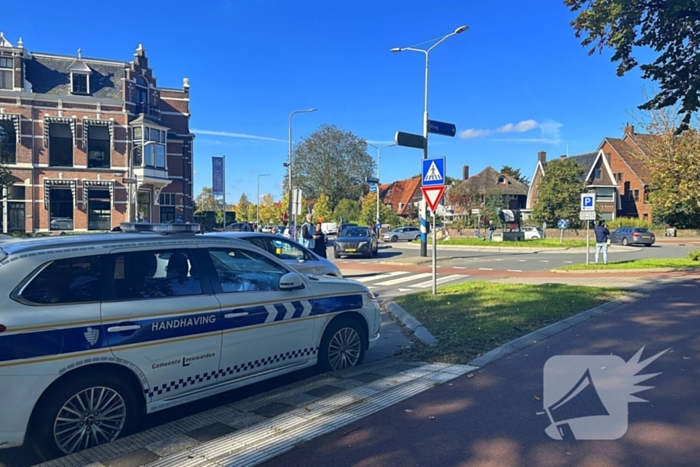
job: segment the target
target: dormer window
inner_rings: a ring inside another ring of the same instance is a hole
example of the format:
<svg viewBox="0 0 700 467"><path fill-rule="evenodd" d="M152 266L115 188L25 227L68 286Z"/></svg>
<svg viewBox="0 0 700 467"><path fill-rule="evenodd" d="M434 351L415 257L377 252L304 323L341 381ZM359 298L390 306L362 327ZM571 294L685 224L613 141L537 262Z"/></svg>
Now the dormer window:
<svg viewBox="0 0 700 467"><path fill-rule="evenodd" d="M71 77L72 87L72 94L89 94L88 85L88 75L80 73L72 73Z"/></svg>
<svg viewBox="0 0 700 467"><path fill-rule="evenodd" d="M500 176L497 183L500 185L504 185L507 184L506 178L502 176Z"/></svg>
<svg viewBox="0 0 700 467"><path fill-rule="evenodd" d="M71 90L72 94L81 94L85 95L90 94L89 77L92 72L91 68L83 62L80 49L78 49L78 58L71 66L69 70L71 77Z"/></svg>

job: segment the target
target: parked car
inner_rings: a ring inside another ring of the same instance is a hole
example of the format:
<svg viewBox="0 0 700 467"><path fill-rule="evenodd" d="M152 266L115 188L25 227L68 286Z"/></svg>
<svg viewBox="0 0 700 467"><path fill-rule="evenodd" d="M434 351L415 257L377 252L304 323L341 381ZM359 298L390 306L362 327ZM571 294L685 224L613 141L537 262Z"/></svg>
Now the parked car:
<svg viewBox="0 0 700 467"><path fill-rule="evenodd" d="M139 427L146 415L316 365L323 371L343 369L361 364L367 350L380 339L381 316L378 301L365 285L349 280L300 274L273 255L241 240L221 235L196 235L199 224L153 224L158 227L147 232L141 222L121 224L123 232L24 239L0 243L0 427L0 450L32 444L45 460L111 442Z"/></svg>
<svg viewBox="0 0 700 467"><path fill-rule="evenodd" d="M73 230L73 219L67 218L53 218L50 222L50 230Z"/></svg>
<svg viewBox="0 0 700 467"><path fill-rule="evenodd" d="M334 222L326 222L321 224L321 229L324 234L329 235L337 235L338 233L338 224Z"/></svg>
<svg viewBox="0 0 700 467"><path fill-rule="evenodd" d="M409 241L420 240L420 229L416 227L405 226L396 228L391 231L385 233L382 240L386 241L397 242L402 240Z"/></svg>
<svg viewBox="0 0 700 467"><path fill-rule="evenodd" d="M343 278L340 270L333 262L319 256L293 240L277 235L252 232L218 232L206 234L220 236L231 237L246 241L272 254L297 271L304 274L319 275L326 275Z"/></svg>
<svg viewBox="0 0 700 467"><path fill-rule="evenodd" d="M526 227L521 227L520 231L524 233L525 240L536 239L541 239L545 238L544 231L540 228L528 226L524 226Z"/></svg>
<svg viewBox="0 0 700 467"><path fill-rule="evenodd" d="M655 234L646 228L630 227L622 227L617 229L610 234L610 242L612 243L624 245L624 246L637 244L651 247L655 242Z"/></svg>
<svg viewBox="0 0 700 467"><path fill-rule="evenodd" d="M249 232L253 231L252 224L245 222L239 222L241 223L237 223L229 224L226 228L227 231L239 232Z"/></svg>
<svg viewBox="0 0 700 467"><path fill-rule="evenodd" d="M334 257L339 258L342 256L360 256L368 258L378 255L378 239L373 229L366 227L355 226L344 228L339 234L334 243Z"/></svg>

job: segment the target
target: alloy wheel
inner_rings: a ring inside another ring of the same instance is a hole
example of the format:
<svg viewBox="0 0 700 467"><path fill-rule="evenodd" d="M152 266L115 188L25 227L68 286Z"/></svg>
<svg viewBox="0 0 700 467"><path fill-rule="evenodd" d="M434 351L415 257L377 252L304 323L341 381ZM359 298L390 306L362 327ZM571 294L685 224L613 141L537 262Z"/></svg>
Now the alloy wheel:
<svg viewBox="0 0 700 467"><path fill-rule="evenodd" d="M337 331L330 340L328 351L328 358L330 366L334 370L339 370L357 365L359 359L361 355L362 342L360 336L356 330L348 326Z"/></svg>

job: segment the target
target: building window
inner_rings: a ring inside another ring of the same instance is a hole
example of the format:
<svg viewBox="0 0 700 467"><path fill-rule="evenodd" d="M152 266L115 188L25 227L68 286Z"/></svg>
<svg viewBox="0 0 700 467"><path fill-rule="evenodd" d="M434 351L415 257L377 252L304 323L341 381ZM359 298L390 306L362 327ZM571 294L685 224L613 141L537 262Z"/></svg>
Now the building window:
<svg viewBox="0 0 700 467"><path fill-rule="evenodd" d="M108 189L100 188L82 188L88 190L88 205L87 209L88 217L88 230L109 230L112 228L111 221L111 201L110 192Z"/></svg>
<svg viewBox="0 0 700 467"><path fill-rule="evenodd" d="M144 106L148 104L148 83L143 77L139 76L136 78L135 99L135 103L138 105L144 105Z"/></svg>
<svg viewBox="0 0 700 467"><path fill-rule="evenodd" d="M134 167L152 167L160 169L167 169L166 150L166 131L147 127L134 127L133 132L133 137L134 143L138 148L134 150L133 161Z"/></svg>
<svg viewBox="0 0 700 467"><path fill-rule="evenodd" d="M90 126L88 137L88 168L109 168L110 166L111 141L108 126L97 125L95 126Z"/></svg>
<svg viewBox="0 0 700 467"><path fill-rule="evenodd" d="M74 204L72 189L65 187L51 187L49 192L50 220L50 230L74 230L74 212L73 208Z"/></svg>
<svg viewBox="0 0 700 467"><path fill-rule="evenodd" d="M73 140L71 128L69 124L59 123L49 123L49 166L70 167L73 165Z"/></svg>
<svg viewBox="0 0 700 467"><path fill-rule="evenodd" d="M601 179L602 177L602 169L598 168L594 170L594 179Z"/></svg>
<svg viewBox="0 0 700 467"><path fill-rule="evenodd" d="M618 181L622 181L622 173L616 173L615 176L616 180Z"/></svg>
<svg viewBox="0 0 700 467"><path fill-rule="evenodd" d="M0 120L0 164L16 164L17 156L17 136L15 126L13 120L2 119L4 120Z"/></svg>
<svg viewBox="0 0 700 467"><path fill-rule="evenodd" d="M161 193L159 197L159 204L162 206L175 206L176 204L176 194L174 193Z"/></svg>
<svg viewBox="0 0 700 467"><path fill-rule="evenodd" d="M649 217L648 213L643 213L643 220L646 222L648 222L648 217Z"/></svg>
<svg viewBox="0 0 700 467"><path fill-rule="evenodd" d="M631 190L628 192L629 196L629 201L633 201L635 202L639 201L639 190L635 189L636 190Z"/></svg>
<svg viewBox="0 0 700 467"><path fill-rule="evenodd" d="M629 194L630 192L630 182L628 181L624 183L624 191L625 195L630 196Z"/></svg>
<svg viewBox="0 0 700 467"><path fill-rule="evenodd" d="M160 223L171 223L175 222L175 207L171 206L160 206Z"/></svg>
<svg viewBox="0 0 700 467"><path fill-rule="evenodd" d="M600 188L596 190L596 202L615 202L615 190L612 188Z"/></svg>
<svg viewBox="0 0 700 467"><path fill-rule="evenodd" d="M151 222L151 195L150 191L139 191L137 195L137 210L136 212L137 222Z"/></svg>
<svg viewBox="0 0 700 467"><path fill-rule="evenodd" d="M13 59L0 57L0 89L12 90L14 88L13 77Z"/></svg>
<svg viewBox="0 0 700 467"><path fill-rule="evenodd" d="M7 202L8 212L8 232L25 232L26 226L25 205L24 201L20 202ZM0 202L0 233L3 229L3 206Z"/></svg>
<svg viewBox="0 0 700 467"><path fill-rule="evenodd" d="M71 72L72 92L74 94L89 94L89 80L87 74Z"/></svg>

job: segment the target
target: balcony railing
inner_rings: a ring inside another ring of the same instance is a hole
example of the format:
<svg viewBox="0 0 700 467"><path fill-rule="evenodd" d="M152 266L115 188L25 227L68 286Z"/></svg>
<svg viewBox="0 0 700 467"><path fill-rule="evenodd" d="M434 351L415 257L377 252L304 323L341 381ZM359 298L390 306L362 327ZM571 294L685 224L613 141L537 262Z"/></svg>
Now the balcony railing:
<svg viewBox="0 0 700 467"><path fill-rule="evenodd" d="M157 106L151 104L145 103L136 103L136 114L142 114L157 117L159 120L161 115L160 110Z"/></svg>

